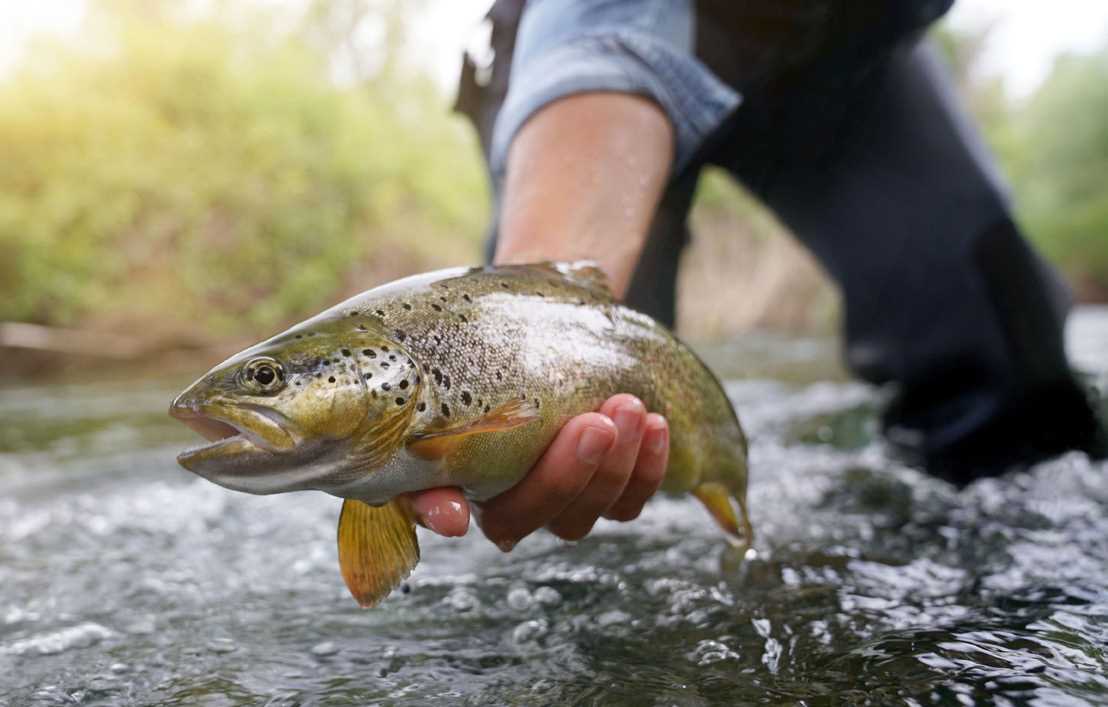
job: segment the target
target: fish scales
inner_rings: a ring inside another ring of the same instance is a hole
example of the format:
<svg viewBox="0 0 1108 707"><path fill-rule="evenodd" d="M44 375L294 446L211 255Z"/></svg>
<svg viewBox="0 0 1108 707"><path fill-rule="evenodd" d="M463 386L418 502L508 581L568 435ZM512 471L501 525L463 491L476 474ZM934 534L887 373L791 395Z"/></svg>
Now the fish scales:
<svg viewBox="0 0 1108 707"><path fill-rule="evenodd" d="M355 549L343 569L349 586L362 571L363 598L380 594L379 571L361 563L372 527L405 528L412 514L399 506L387 516L372 515L366 504L394 506L399 494L442 485L460 486L471 499L483 500L509 489L532 467L568 418L595 409L615 393L632 393L669 420L671 456L662 488L671 492L693 492L732 537L751 539L745 504L747 443L736 414L717 380L689 348L651 318L614 302L599 271L589 264L549 263L448 270L408 278L365 292L223 362L178 397L170 411L215 441L213 445L180 455L181 464L222 485L258 494L315 488L359 503L344 506L343 518L368 530L344 536ZM401 551L394 560L403 565L411 556ZM741 523L731 507L731 498L739 505ZM344 534L340 525L340 559Z"/></svg>

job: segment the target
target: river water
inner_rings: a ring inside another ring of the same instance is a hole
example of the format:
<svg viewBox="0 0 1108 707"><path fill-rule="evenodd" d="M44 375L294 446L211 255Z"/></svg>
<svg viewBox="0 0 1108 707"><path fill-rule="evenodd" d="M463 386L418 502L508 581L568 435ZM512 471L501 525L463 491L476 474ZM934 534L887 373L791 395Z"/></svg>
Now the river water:
<svg viewBox="0 0 1108 707"><path fill-rule="evenodd" d="M422 532L423 560L406 587L375 610L359 610L348 596L337 571L334 539L339 500L317 493L252 498L211 485L176 467L173 457L194 435L164 415L169 399L186 380L142 380L0 388L0 705L210 705L525 704L682 705L763 703L844 704L1108 704L1108 466L1072 453L1020 475L978 483L961 492L897 463L875 438L877 393L842 376L832 342L752 337L705 353L729 378L728 388L752 440L750 507L759 536L756 559L738 565L701 508L689 499L659 499L633 524L606 523L577 545L537 534L505 556L475 533L450 541ZM1084 309L1071 322L1069 349L1102 391L1108 390L1108 309Z"/></svg>

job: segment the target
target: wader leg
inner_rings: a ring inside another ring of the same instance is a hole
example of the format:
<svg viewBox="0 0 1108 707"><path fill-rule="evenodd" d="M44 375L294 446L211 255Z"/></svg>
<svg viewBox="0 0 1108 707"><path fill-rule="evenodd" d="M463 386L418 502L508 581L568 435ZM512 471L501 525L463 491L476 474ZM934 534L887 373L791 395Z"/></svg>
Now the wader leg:
<svg viewBox="0 0 1108 707"><path fill-rule="evenodd" d="M1105 452L1104 432L1065 358L1062 333L1069 298L1056 274L1030 249L1014 224L998 173L981 139L960 109L952 87L931 48L920 45L897 51L848 86L808 85L781 103L761 134L739 128L731 132L732 170L755 189L817 257L840 286L845 302L845 355L850 368L867 382L895 384L896 395L884 416L884 428L891 442L918 455L931 471L960 484L1070 449ZM747 149L743 140L763 141Z"/></svg>

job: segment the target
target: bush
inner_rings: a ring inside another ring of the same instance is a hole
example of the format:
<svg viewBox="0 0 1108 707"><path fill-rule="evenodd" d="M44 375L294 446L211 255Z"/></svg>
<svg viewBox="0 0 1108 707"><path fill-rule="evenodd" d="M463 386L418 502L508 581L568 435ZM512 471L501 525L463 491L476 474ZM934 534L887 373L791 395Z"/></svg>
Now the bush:
<svg viewBox="0 0 1108 707"><path fill-rule="evenodd" d="M384 248L403 248L433 259L443 252L472 259L485 215L484 179L466 128L447 115L442 99L421 78L342 88L329 80L326 58L264 28L242 30L202 18L179 22L128 20L101 27L102 33L80 48L41 43L0 87L0 265L0 318L68 325L92 316L133 322L166 320L215 332L244 328L259 332L328 303L347 285L345 279ZM417 232L400 232L397 222Z"/></svg>

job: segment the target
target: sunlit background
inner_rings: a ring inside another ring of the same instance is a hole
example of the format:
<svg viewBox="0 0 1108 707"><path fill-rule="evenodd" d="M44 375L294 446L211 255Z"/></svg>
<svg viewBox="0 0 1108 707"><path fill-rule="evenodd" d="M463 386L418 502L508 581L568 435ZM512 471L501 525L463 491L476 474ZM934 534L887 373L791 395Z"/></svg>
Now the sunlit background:
<svg viewBox="0 0 1108 707"><path fill-rule="evenodd" d="M472 130L450 108L462 50L483 46L482 18L489 0L196 0L185 2L122 0L44 0L0 5L0 341L16 372L53 371L199 348L226 349L273 331L346 295L407 273L477 260L488 216L487 188ZM968 101L1010 177L1020 216L1036 244L1064 271L1080 300L1108 299L1108 121L1108 5L1081 1L962 0L936 32ZM753 328L832 332L838 317L838 298L817 267L776 222L718 173L707 175L693 220L696 239L683 268L679 329L693 339L719 339Z"/></svg>
<svg viewBox="0 0 1108 707"><path fill-rule="evenodd" d="M179 468L173 457L197 436L164 413L174 394L224 355L359 290L420 270L479 261L489 210L485 176L471 128L450 110L462 46L481 51L483 0L7 0L0 3L0 705L55 705L676 704L1104 704L1108 689L1108 467L1077 452L959 491L891 454L878 429L884 391L849 380L838 360L838 297L817 267L775 220L717 172L703 179L693 221L695 242L683 265L680 327L722 380L751 440L749 501L758 555L740 566L692 498L656 498L635 523L601 522L583 543L564 543L540 531L504 554L475 531L457 540L422 534L422 562L405 587L375 611L356 608L335 569L337 499L318 493L260 496L229 492ZM1108 4L1103 0L962 0L936 33L967 101L1010 177L1021 221L1086 304L1072 316L1066 342L1108 416Z"/></svg>

